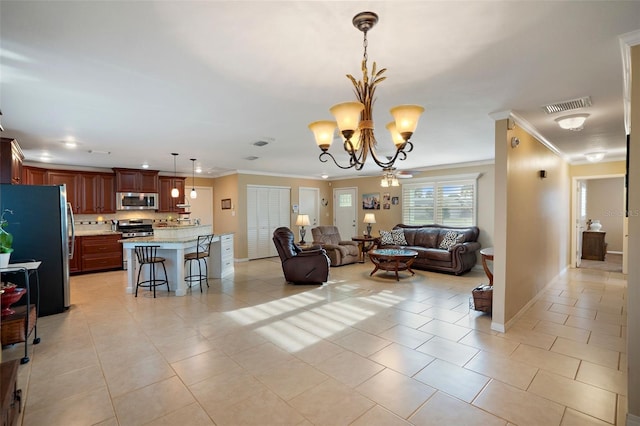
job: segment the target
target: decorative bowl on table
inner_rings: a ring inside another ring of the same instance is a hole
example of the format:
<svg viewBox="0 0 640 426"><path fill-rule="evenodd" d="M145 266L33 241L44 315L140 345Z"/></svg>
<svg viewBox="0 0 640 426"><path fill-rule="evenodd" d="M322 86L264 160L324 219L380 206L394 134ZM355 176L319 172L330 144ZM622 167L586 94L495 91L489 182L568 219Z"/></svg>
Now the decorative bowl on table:
<svg viewBox="0 0 640 426"><path fill-rule="evenodd" d="M0 316L5 317L16 312L9 307L22 298L27 289L21 288L16 288L14 284L14 286L3 287L4 292L1 296L1 312Z"/></svg>

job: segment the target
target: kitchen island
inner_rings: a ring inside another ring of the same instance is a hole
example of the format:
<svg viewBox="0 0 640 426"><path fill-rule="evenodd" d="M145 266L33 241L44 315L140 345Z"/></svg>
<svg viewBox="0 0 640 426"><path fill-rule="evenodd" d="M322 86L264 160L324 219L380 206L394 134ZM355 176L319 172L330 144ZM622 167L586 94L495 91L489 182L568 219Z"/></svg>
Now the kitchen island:
<svg viewBox="0 0 640 426"><path fill-rule="evenodd" d="M157 255L166 258L165 264L167 271L169 286L176 296L185 296L189 285L185 282L184 259L185 253L196 251L197 236L211 233L211 225L201 225L199 226L187 226L175 227L169 236L162 232L154 231L154 236L148 237L132 238L121 240L126 253L128 267L127 272L127 293L134 293L136 287L138 270L139 266L135 254L135 246L150 246L155 245L159 246ZM214 235L211 246L210 255L207 261L210 278L222 278L233 273L233 234ZM143 268L143 276L147 273L147 268Z"/></svg>

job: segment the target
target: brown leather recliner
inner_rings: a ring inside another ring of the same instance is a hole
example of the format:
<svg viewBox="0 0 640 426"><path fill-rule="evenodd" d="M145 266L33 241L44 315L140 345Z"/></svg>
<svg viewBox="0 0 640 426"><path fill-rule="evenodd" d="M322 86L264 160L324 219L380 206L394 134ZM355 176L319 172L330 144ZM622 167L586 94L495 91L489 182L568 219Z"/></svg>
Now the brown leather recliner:
<svg viewBox="0 0 640 426"><path fill-rule="evenodd" d="M314 247L310 249L303 250L294 243L294 234L288 227L279 227L274 231L273 240L281 260L284 274L286 280L295 284L322 284L328 280L330 261L324 249L320 247Z"/></svg>
<svg viewBox="0 0 640 426"><path fill-rule="evenodd" d="M359 261L359 252L358 243L354 241L343 241L336 226L319 226L312 229L313 241L313 245L319 245L326 250L331 262L331 266L339 266L354 263Z"/></svg>

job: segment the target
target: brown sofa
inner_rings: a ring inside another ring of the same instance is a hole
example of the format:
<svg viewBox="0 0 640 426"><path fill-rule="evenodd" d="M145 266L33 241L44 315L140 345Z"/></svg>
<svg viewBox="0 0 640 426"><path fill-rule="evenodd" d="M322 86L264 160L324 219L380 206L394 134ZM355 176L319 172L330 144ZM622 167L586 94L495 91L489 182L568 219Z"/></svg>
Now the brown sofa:
<svg viewBox="0 0 640 426"><path fill-rule="evenodd" d="M482 247L477 241L479 234L479 228L474 226L468 227L453 227L434 224L417 226L398 224L393 229L403 231L407 244L383 244L381 240L378 248L397 248L401 246L418 252L418 255L411 268L453 273L457 275L465 273L472 269L477 260L476 253ZM453 231L458 238L449 249L439 248L448 231Z"/></svg>
<svg viewBox="0 0 640 426"><path fill-rule="evenodd" d="M288 227L280 227L275 230L273 234L273 241L281 259L283 272L286 280L295 284L322 284L328 280L329 270L329 259L324 249L318 246L303 250L294 243L294 234Z"/></svg>

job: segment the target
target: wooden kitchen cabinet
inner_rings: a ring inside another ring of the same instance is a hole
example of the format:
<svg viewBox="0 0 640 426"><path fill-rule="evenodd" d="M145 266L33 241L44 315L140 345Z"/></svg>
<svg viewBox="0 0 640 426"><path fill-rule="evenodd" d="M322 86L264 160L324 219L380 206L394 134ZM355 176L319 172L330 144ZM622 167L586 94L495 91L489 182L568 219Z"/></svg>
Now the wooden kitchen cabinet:
<svg viewBox="0 0 640 426"><path fill-rule="evenodd" d="M81 186L80 179L81 172L58 170L47 170L46 175L47 184L52 185L66 185L67 198L67 202L71 203L74 213L80 213L80 202L81 198L80 187Z"/></svg>
<svg viewBox="0 0 640 426"><path fill-rule="evenodd" d="M22 183L28 185L45 185L47 181L46 176L47 169L42 168L38 167L28 166L23 166L22 171Z"/></svg>
<svg viewBox="0 0 640 426"><path fill-rule="evenodd" d="M81 272L81 245L82 245L81 241L83 237L79 236L75 236L74 250L73 257L69 261L69 272L72 274ZM68 249L71 250L71 245Z"/></svg>
<svg viewBox="0 0 640 426"><path fill-rule="evenodd" d="M24 156L20 147L15 139L7 138L0 138L0 183L7 184L22 184L22 165L24 158Z"/></svg>
<svg viewBox="0 0 640 426"><path fill-rule="evenodd" d="M116 179L116 192L123 192L127 193L131 192L152 193L158 193L159 189L158 171L150 170L124 169L120 168L114 168Z"/></svg>
<svg viewBox="0 0 640 426"><path fill-rule="evenodd" d="M79 213L84 214L95 214L116 213L115 198L115 174L97 173L90 173L84 172L79 175L80 183L80 204L81 204Z"/></svg>
<svg viewBox="0 0 640 426"><path fill-rule="evenodd" d="M123 265L123 253L122 244L118 242L122 237L119 233L118 234L82 236L80 240L81 242L81 272L92 272L113 269L122 269Z"/></svg>
<svg viewBox="0 0 640 426"><path fill-rule="evenodd" d="M605 238L606 232L594 231L583 231L582 250L582 259L604 261L606 253L606 245Z"/></svg>
<svg viewBox="0 0 640 426"><path fill-rule="evenodd" d="M184 204L185 196L185 182L186 178L177 178L165 176L159 176L159 183L160 188L159 195L159 207L158 212L170 212L179 213L184 210L176 206L179 204ZM176 198L171 197L171 191L174 187L178 188L180 195Z"/></svg>

